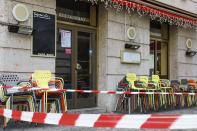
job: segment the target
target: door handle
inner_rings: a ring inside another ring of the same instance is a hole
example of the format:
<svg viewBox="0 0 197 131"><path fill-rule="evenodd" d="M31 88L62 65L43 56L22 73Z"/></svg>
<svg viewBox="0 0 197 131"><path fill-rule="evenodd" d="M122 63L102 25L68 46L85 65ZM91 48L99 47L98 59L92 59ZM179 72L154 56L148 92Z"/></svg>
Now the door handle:
<svg viewBox="0 0 197 131"><path fill-rule="evenodd" d="M75 70L78 70L82 69L81 65L78 63L75 65Z"/></svg>

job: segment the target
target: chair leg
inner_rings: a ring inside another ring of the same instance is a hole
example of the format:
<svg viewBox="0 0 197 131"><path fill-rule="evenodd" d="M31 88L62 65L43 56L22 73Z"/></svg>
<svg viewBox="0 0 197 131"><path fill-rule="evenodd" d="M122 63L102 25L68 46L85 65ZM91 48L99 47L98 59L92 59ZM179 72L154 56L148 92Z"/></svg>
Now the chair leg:
<svg viewBox="0 0 197 131"><path fill-rule="evenodd" d="M65 93L61 95L61 99L62 111L63 113L67 112L67 104L66 97Z"/></svg>
<svg viewBox="0 0 197 131"><path fill-rule="evenodd" d="M129 96L128 101L129 110L129 114L131 114L131 96Z"/></svg>
<svg viewBox="0 0 197 131"><path fill-rule="evenodd" d="M42 94L42 112L45 112L45 92L43 96Z"/></svg>
<svg viewBox="0 0 197 131"><path fill-rule="evenodd" d="M64 97L65 101L64 99L65 102L65 112L67 112L67 99L66 92L63 93L65 94Z"/></svg>
<svg viewBox="0 0 197 131"><path fill-rule="evenodd" d="M3 126L4 124L3 128L5 129L7 124L6 123L6 117L3 116ZM6 106L5 104L5 108L6 110Z"/></svg>

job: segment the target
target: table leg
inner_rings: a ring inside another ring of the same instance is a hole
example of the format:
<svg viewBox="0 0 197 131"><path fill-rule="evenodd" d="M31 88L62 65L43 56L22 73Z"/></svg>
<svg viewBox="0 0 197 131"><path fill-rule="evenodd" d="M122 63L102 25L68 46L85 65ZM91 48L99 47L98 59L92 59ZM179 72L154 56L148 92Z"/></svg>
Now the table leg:
<svg viewBox="0 0 197 131"><path fill-rule="evenodd" d="M11 94L11 100L10 105L10 109L13 109L13 94Z"/></svg>
<svg viewBox="0 0 197 131"><path fill-rule="evenodd" d="M45 112L45 91L42 97L42 112Z"/></svg>
<svg viewBox="0 0 197 131"><path fill-rule="evenodd" d="M47 103L47 92L46 90L45 101L45 112L47 113L48 112L47 107L48 106Z"/></svg>

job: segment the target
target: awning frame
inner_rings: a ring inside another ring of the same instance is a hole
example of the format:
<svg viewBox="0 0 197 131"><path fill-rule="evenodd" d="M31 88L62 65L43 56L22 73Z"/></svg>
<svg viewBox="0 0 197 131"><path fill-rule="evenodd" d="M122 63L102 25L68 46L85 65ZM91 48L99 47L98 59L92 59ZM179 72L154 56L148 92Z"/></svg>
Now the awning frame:
<svg viewBox="0 0 197 131"><path fill-rule="evenodd" d="M168 9L163 8L158 9L151 6L151 4L145 3L141 1L137 2L136 0L131 1L131 0L87 0L89 1L93 4L97 4L99 1L102 3L104 3L106 8L109 7L115 8L117 11L121 11L125 8L127 11L129 13L136 10L139 15L142 16L150 16L151 20L157 20L161 22L159 23L163 23L166 22L170 24L168 25L175 25L179 27L190 28L196 28L197 26L197 21L194 17L193 20L190 16L190 18L182 16L180 13L168 10ZM160 10L161 9L163 10ZM175 13L172 13L173 12Z"/></svg>

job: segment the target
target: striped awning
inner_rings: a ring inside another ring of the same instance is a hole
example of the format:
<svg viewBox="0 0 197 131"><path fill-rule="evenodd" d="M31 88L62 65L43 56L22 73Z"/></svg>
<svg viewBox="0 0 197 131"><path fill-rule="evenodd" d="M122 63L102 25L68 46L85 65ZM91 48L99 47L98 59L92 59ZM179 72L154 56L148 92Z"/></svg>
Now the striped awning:
<svg viewBox="0 0 197 131"><path fill-rule="evenodd" d="M151 6L151 4L144 2L143 2L140 0L138 2L135 0L98 0L87 0L95 4L99 1L102 3L104 3L106 7L112 7L116 9L118 11L122 11L120 10L126 9L128 12L129 13L136 10L137 12L140 16L147 15L153 20L157 20L161 22L161 23L166 22L167 22L171 25L175 25L187 28L196 28L197 26L197 19L194 17L189 16L187 15L183 15L177 12L162 8L155 8Z"/></svg>

